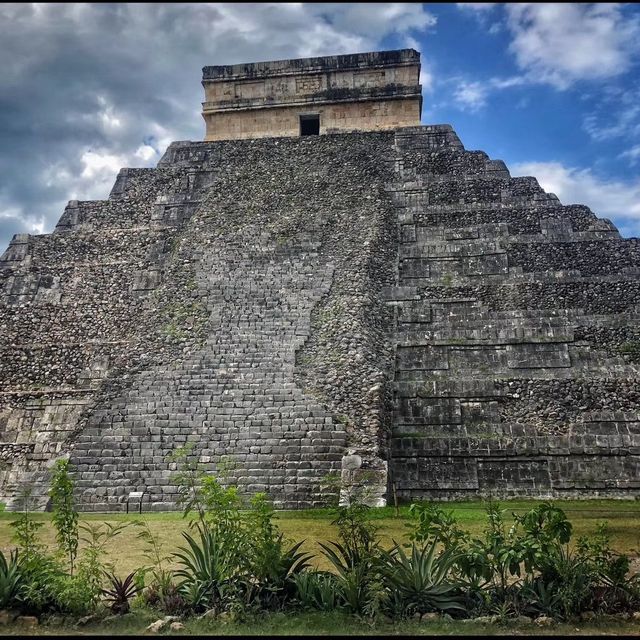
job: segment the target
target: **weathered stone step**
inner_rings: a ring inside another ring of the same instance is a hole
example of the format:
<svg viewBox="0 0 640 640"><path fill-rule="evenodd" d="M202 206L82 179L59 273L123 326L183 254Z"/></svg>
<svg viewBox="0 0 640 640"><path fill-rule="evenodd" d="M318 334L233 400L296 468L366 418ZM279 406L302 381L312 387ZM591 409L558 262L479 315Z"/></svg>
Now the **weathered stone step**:
<svg viewBox="0 0 640 640"><path fill-rule="evenodd" d="M563 318L558 319L552 318L557 323L540 326L539 322L532 321L528 326L516 326L510 321L503 322L503 326L487 326L483 323L478 328L453 328L448 324L443 328L426 331L420 331L410 332L406 330L398 333L397 346L402 347L415 347L423 345L446 346L470 346L487 344L502 345L518 343L558 343L574 342L573 328L567 325Z"/></svg>
<svg viewBox="0 0 640 640"><path fill-rule="evenodd" d="M580 455L584 454L636 456L640 453L640 434L608 435L593 433L588 435L544 436L505 436L498 433L487 432L483 435L440 437L409 435L402 435L391 438L392 455L418 457L432 457L452 455L500 457L506 455L518 456L543 455L567 456L567 454ZM640 478L636 484L640 488Z"/></svg>
<svg viewBox="0 0 640 640"><path fill-rule="evenodd" d="M491 354L491 360L487 363L481 362L476 365L464 363L464 366L457 367L459 360L454 360L453 365L444 366L439 363L434 363L432 368L399 370L396 374L396 380L400 382L411 382L427 384L434 381L441 381L462 376L470 380L482 380L488 377L505 380L516 379L524 376L531 380L543 381L576 379L576 376L590 376L594 377L602 374L603 368L613 378L621 378L638 375L638 367L624 362L621 358L612 358L608 361L597 358L590 359L585 362L576 361L576 365L570 360L565 360L566 365L562 366L563 360L559 357L556 364L548 366L530 366L510 367L502 362L508 357ZM461 359L468 354L456 353Z"/></svg>
<svg viewBox="0 0 640 640"><path fill-rule="evenodd" d="M519 310L495 311L478 304L441 304L423 300L410 300L397 304L398 318L398 332L400 336L405 333L412 334L417 332L450 330L454 336L459 332L487 329L494 331L518 331L530 329L534 331L545 330L550 327L560 330L579 322L585 324L594 318L594 322L606 325L608 319L615 319L617 315L602 315L598 316L578 315L572 310ZM632 313L629 318L636 318ZM468 334L462 332L461 337Z"/></svg>
<svg viewBox="0 0 640 640"><path fill-rule="evenodd" d="M427 243L418 242L412 243L404 243L400 246L399 255L399 259L440 258L469 257L490 254L504 253L506 250L502 246L499 240L468 239L463 242L458 243L438 241L434 241Z"/></svg>
<svg viewBox="0 0 640 640"><path fill-rule="evenodd" d="M499 284L495 286L480 284L475 286L445 287L426 287L418 288L417 293L419 299L427 301L434 300L442 303L443 300L467 300L474 299L493 310L528 309L532 310L555 309L561 308L572 309L577 313L602 314L625 312L633 312L640 304L640 281L629 276L612 275L582 277L572 276L554 281L539 282L531 279L511 283Z"/></svg>
<svg viewBox="0 0 640 640"><path fill-rule="evenodd" d="M446 243L454 246L470 242L486 240L491 241L499 240L501 244L554 243L574 243L598 241L614 241L629 242L622 239L618 231L608 221L596 219L597 223L591 227L574 229L574 223L568 218L541 218L538 209L534 208L531 213L532 218L538 221L537 225L532 222L530 227L522 227L506 222L482 223L460 226L430 223L424 220L425 216L418 213L406 213L399 216L401 247L415 243L429 245ZM502 207L491 211L502 213L511 209Z"/></svg>

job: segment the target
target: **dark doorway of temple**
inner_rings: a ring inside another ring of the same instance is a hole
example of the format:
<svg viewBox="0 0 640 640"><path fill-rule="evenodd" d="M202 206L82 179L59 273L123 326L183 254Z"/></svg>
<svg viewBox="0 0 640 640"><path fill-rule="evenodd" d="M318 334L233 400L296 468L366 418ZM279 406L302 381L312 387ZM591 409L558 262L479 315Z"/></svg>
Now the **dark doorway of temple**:
<svg viewBox="0 0 640 640"><path fill-rule="evenodd" d="M320 129L320 117L317 113L316 115L300 115L300 136L311 135L319 135Z"/></svg>

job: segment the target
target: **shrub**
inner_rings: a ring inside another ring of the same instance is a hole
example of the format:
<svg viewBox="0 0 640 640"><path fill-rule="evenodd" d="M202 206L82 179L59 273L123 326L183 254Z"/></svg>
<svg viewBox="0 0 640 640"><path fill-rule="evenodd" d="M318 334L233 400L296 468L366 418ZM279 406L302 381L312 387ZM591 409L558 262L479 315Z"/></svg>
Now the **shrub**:
<svg viewBox="0 0 640 640"><path fill-rule="evenodd" d="M87 599L87 609L94 607L99 601L102 590L105 575L109 572L113 573L115 567L108 559L107 547L130 523L118 523L114 524L106 522L104 523L81 523L78 528L85 533L81 538L84 544L83 551L77 567L77 575L78 583L83 583Z"/></svg>
<svg viewBox="0 0 640 640"><path fill-rule="evenodd" d="M468 538L468 534L459 527L452 511L446 513L439 505L432 503L414 503L409 506L409 514L417 519L416 523L406 525L410 528L409 537L410 541L423 542L436 538L448 549L457 549Z"/></svg>
<svg viewBox="0 0 640 640"><path fill-rule="evenodd" d="M378 609L380 591L378 579L378 562L381 550L377 536L377 528L370 520L370 508L365 504L357 500L357 495L352 494L349 504L334 507L335 518L332 523L338 527L339 542L320 543L324 555L330 561L337 573L335 579L341 600L341 605L349 611L357 614L374 615Z"/></svg>
<svg viewBox="0 0 640 640"><path fill-rule="evenodd" d="M97 593L93 584L86 576L79 572L72 576L62 572L58 572L52 576L52 587L53 601L48 609L54 611L75 616L83 616L92 612L99 600L99 593Z"/></svg>
<svg viewBox="0 0 640 640"><path fill-rule="evenodd" d="M402 607L402 611L407 614L422 613L433 611L464 611L464 598L460 588L451 577L456 561L454 549L448 549L439 554L436 553L437 538L422 546L413 541L410 554L406 554L401 546L396 544L391 551L383 553L381 571L386 586L398 599Z"/></svg>
<svg viewBox="0 0 640 640"><path fill-rule="evenodd" d="M21 609L28 613L33 613L37 614L55 608L56 600L55 588L58 580L64 573L59 563L54 557L47 553L46 547L40 542L38 533L44 523L34 520L31 510L32 498L30 489L26 488L21 497L22 511L9 525L14 529L13 540L17 546L19 570L22 578L19 590L15 597Z"/></svg>
<svg viewBox="0 0 640 640"><path fill-rule="evenodd" d="M244 568L245 604L255 603L264 609L273 609L283 606L295 593L293 578L307 568L313 555L299 551L304 542L294 543L286 540L273 521L275 512L265 493L258 493L251 501L251 508L247 515L247 537L250 542Z"/></svg>
<svg viewBox="0 0 640 640"><path fill-rule="evenodd" d="M452 512L445 512L437 505L412 505L410 512L417 518L409 537L418 542L433 539L442 543L446 553L455 551L456 559L450 576L466 588L466 608L474 613L500 611L502 615L515 615L519 612L540 613L566 618L595 605L595 595L600 596L601 608L629 607L633 599L638 578L626 577L629 567L628 558L611 552L606 536L601 531L593 537L579 540L576 551L571 551L569 545L572 534L572 526L562 509L549 502L543 502L522 515L512 514L513 524L506 526L503 510L490 501L487 510L487 526L482 537L473 537L459 527Z"/></svg>
<svg viewBox="0 0 640 640"><path fill-rule="evenodd" d="M183 568L177 571L175 575L183 580L178 586L180 593L188 604L195 610L215 609L219 611L234 593L234 588L237 584L239 565L235 552L226 545L226 538L216 531L197 525L200 543L184 531L183 536L189 546L180 548L179 552L175 554Z"/></svg>
<svg viewBox="0 0 640 640"><path fill-rule="evenodd" d="M52 500L53 515L52 521L56 531L56 539L60 552L67 558L70 574L73 575L78 546L78 514L74 506L73 494L74 488L73 482L69 474L69 461L64 459L56 461L49 494Z"/></svg>
<svg viewBox="0 0 640 640"><path fill-rule="evenodd" d="M0 609L13 606L17 603L17 598L22 582L22 575L18 560L18 553L16 549L11 552L8 560L0 549Z"/></svg>
<svg viewBox="0 0 640 640"><path fill-rule="evenodd" d="M594 577L590 595L590 608L605 612L612 613L634 609L640 604L640 574L636 573L629 575L630 561L626 555L618 553L611 549L607 523L600 523L595 535L579 537L576 545L578 554Z"/></svg>
<svg viewBox="0 0 640 640"><path fill-rule="evenodd" d="M173 580L173 572L169 569L169 564L175 554L166 553L159 537L152 532L147 522L138 521L134 524L141 528L137 537L145 543L143 555L147 563L136 572L135 581L140 590L138 595L146 605L164 612L169 615L178 615L187 611L189 607L179 589ZM150 577L149 585L145 587L146 577Z"/></svg>
<svg viewBox="0 0 640 640"><path fill-rule="evenodd" d="M326 572L308 571L303 571L293 576L292 578L295 588L295 599L298 604L306 609L313 609L323 611L334 611L342 608L344 600L344 596L334 574Z"/></svg>
<svg viewBox="0 0 640 640"><path fill-rule="evenodd" d="M128 613L130 608L129 600L141 590L141 587L137 586L134 581L135 576L135 572L131 572L123 581L112 574L106 574L111 584L110 588L106 589L102 589L101 593L106 597L106 601L111 603L110 609L113 614L122 615Z"/></svg>
<svg viewBox="0 0 640 640"><path fill-rule="evenodd" d="M179 615L188 611L189 607L183 596L180 592L178 586L171 582L161 586L153 584L144 591L143 600L147 605L153 608L158 609L169 615Z"/></svg>
<svg viewBox="0 0 640 640"><path fill-rule="evenodd" d="M229 607L232 603L237 610L252 606L270 610L280 607L296 593L292 578L307 566L310 555L300 551L301 543L295 544L285 539L274 522L275 512L265 493L256 493L247 506L236 486L224 486L220 480L206 473L197 462L189 461L190 448L182 448L174 453L173 458L181 467L173 479L178 483L184 517L190 518L190 525L199 531L199 543L190 535L184 534L188 547L182 548L177 556L184 567L176 574L182 579L178 590L188 603L198 609L207 606L213 608Z"/></svg>

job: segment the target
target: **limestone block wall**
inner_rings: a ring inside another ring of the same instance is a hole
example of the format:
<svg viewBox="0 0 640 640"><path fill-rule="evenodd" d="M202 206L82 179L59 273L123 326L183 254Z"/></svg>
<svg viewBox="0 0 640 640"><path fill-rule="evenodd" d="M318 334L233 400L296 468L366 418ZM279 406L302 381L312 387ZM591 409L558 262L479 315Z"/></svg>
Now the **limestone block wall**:
<svg viewBox="0 0 640 640"><path fill-rule="evenodd" d="M417 97L409 99L379 99L374 101L346 102L331 104L308 104L289 107L275 107L267 109L244 110L240 112L226 111L204 115L207 125L205 140L209 141L237 139L251 139L277 136L288 137L300 135L300 115L319 114L320 122L320 134L360 131L380 131L415 125L420 119L420 101Z"/></svg>
<svg viewBox="0 0 640 640"><path fill-rule="evenodd" d="M304 59L297 61L281 61L277 69L278 61L271 63L255 63L248 65L235 65L227 67L205 67L203 75L206 102L214 103L218 106L249 106L250 101L271 102L298 102L312 98L320 92L347 90L380 90L390 86L402 87L419 85L419 57L410 55L410 50L406 50L407 56L400 55L390 60L379 58L366 62L356 60L350 64L341 65L332 63L332 57L313 59Z"/></svg>
<svg viewBox="0 0 640 640"><path fill-rule="evenodd" d="M31 483L44 502L48 466L56 458L69 453L70 444L98 400L127 382L129 374L150 358L149 353L162 354L164 347L150 349L148 329L159 312L151 295L161 281L165 265L172 255L172 238L181 223L166 202L179 199L194 186L206 182L199 171L166 168L155 170L122 170L108 201L70 202L53 234L37 236L16 235L0 261L0 437L2 456L2 500L12 505L23 488ZM180 202L178 209L189 210Z"/></svg>
<svg viewBox="0 0 640 640"><path fill-rule="evenodd" d="M205 141L280 136L296 136L300 134L300 115L320 115L320 134L336 132L388 130L397 127L416 125L420 122L422 99L420 83L420 54L412 49L208 67L203 68L203 86L206 94L202 112L206 126Z"/></svg>
<svg viewBox="0 0 640 640"><path fill-rule="evenodd" d="M579 205L563 206L554 195L545 193L533 178L511 178L505 165L481 152L467 152L449 127L424 128L397 132L399 252L397 287L387 293L396 314L396 386L391 479L402 499L447 498L481 495L579 496L635 496L640 488L640 418L638 317L640 297L638 240L622 240L614 226Z"/></svg>

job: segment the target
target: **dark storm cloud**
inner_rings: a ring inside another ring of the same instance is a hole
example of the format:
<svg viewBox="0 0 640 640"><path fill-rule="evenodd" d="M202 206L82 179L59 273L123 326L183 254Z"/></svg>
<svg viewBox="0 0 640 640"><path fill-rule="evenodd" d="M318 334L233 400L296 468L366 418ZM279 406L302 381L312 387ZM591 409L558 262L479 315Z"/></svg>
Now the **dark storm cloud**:
<svg viewBox="0 0 640 640"><path fill-rule="evenodd" d="M333 4L302 5L236 4L88 4L0 5L0 254L14 233L51 231L67 200L106 197L118 167L154 165L170 140L202 138L204 127L199 113L202 99L201 68L206 65L361 51L375 48L386 38L403 47L409 37L433 25L436 20L419 5L391 4Z"/></svg>

